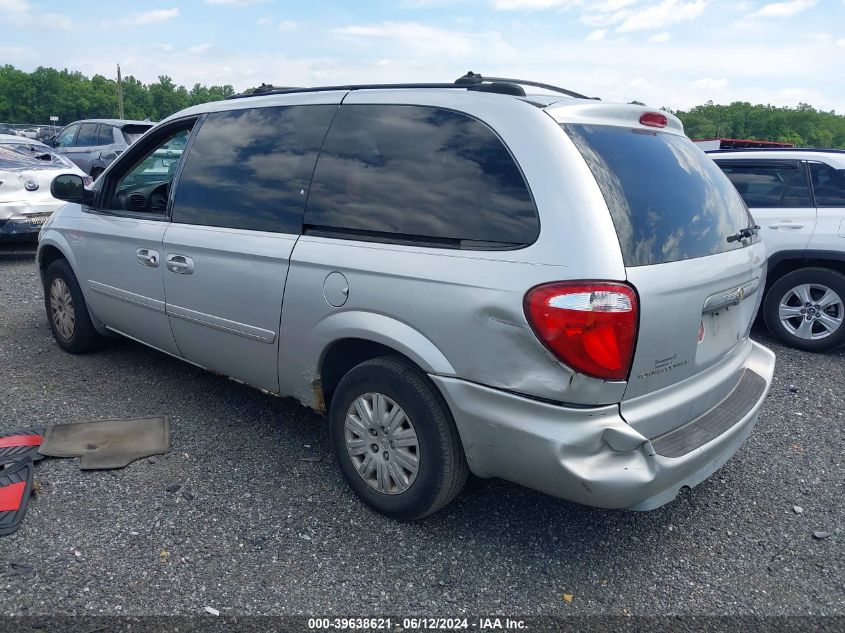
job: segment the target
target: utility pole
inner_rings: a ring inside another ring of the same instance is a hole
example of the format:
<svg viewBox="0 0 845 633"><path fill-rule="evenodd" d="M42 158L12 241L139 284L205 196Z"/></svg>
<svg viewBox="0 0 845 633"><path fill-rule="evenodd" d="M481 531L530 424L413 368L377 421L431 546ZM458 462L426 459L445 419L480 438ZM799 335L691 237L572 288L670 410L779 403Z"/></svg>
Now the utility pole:
<svg viewBox="0 0 845 633"><path fill-rule="evenodd" d="M118 103L118 119L124 119L124 105L123 100L122 81L121 72L119 64L117 66L117 81Z"/></svg>

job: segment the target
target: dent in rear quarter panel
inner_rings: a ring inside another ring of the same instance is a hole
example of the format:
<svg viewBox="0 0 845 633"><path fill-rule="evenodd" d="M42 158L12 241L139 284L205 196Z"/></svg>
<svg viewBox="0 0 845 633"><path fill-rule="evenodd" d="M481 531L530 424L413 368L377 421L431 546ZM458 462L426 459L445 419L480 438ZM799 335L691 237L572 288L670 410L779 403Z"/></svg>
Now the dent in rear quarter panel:
<svg viewBox="0 0 845 633"><path fill-rule="evenodd" d="M336 340L359 338L384 344L409 357L428 373L456 377L497 388L557 400L574 400L583 404L595 404L603 398L620 398L625 383L609 383L578 375L562 365L539 343L522 313L525 290L561 275L560 267L495 260L453 252L449 254L423 249L308 237L302 237L296 246L283 305L279 374L283 393L290 394L312 407L315 403L312 385L319 376L319 362L325 350ZM323 281L334 269L343 273L349 284L348 300L342 308L331 307L323 296Z"/></svg>

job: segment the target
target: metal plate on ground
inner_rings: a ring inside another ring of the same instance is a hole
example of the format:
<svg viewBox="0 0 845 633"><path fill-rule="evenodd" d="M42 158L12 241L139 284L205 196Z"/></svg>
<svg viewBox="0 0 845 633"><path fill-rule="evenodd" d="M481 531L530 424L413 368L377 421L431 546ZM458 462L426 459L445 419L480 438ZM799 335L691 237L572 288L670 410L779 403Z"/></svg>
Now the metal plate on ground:
<svg viewBox="0 0 845 633"><path fill-rule="evenodd" d="M121 468L138 459L154 455L167 453L170 449L170 431L169 418L164 416L146 418L114 419L83 423L53 425L47 428L39 452L44 455L59 457L82 456L81 469L102 469Z"/></svg>

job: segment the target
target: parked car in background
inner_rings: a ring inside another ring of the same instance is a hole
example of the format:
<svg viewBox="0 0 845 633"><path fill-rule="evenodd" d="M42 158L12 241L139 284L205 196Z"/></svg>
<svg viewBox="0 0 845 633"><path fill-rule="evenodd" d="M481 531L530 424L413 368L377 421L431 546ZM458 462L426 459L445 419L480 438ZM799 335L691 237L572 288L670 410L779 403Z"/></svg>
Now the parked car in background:
<svg viewBox="0 0 845 633"><path fill-rule="evenodd" d="M95 179L124 151L155 124L151 122L111 119L92 119L71 123L54 136L50 144L58 151L63 154Z"/></svg>
<svg viewBox="0 0 845 633"><path fill-rule="evenodd" d="M755 425L774 370L774 354L748 337L765 279L766 252L741 198L724 174L685 137L677 117L638 106L606 103L557 88L568 96L526 93L520 80L485 81L471 74L453 84L281 90L197 106L175 114L130 147L89 190L74 176L57 177L52 188L69 203L46 224L37 247L48 321L58 344L71 353L93 352L106 337L119 333L202 367L328 413L331 443L346 482L367 504L395 518L412 519L431 514L456 497L470 471L482 477L499 477L590 506L647 510L660 506L711 475L739 449Z"/></svg>
<svg viewBox="0 0 845 633"><path fill-rule="evenodd" d="M845 169L845 150L783 149L750 149L708 152L740 192L760 228L769 252L769 271L763 306L763 316L768 329L786 344L802 350L821 352L837 348L845 343Z"/></svg>
<svg viewBox="0 0 845 633"><path fill-rule="evenodd" d="M14 135L0 135L0 241L35 241L42 225L53 212L66 203L53 197L50 192L50 185L55 175L72 173L82 177L89 185L92 179L66 158L42 143Z"/></svg>

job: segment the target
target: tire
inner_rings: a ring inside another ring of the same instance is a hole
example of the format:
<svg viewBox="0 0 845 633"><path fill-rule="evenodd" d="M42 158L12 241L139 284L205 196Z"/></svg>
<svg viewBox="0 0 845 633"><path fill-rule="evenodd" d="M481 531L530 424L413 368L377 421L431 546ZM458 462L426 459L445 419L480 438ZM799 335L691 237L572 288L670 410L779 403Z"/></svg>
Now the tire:
<svg viewBox="0 0 845 633"><path fill-rule="evenodd" d="M333 395L329 413L329 430L333 449L341 471L352 489L367 504L379 512L397 520L416 520L436 512L452 501L461 490L468 476L468 468L458 433L445 400L423 371L404 358L390 356L368 360L351 369L341 380ZM381 396L383 404L381 421L389 420L391 414L397 414L392 424L397 427L382 434L379 424L368 423L365 415L359 415L356 406L368 403L370 410L377 410L377 396ZM407 468L416 456L416 473ZM366 476L359 473L359 469L366 471Z"/></svg>
<svg viewBox="0 0 845 633"><path fill-rule="evenodd" d="M845 343L845 275L827 268L804 268L789 273L778 279L769 289L764 300L763 312L765 323L772 334L787 345L807 352L823 352L833 350Z"/></svg>
<svg viewBox="0 0 845 633"><path fill-rule="evenodd" d="M103 346L105 339L97 333L91 321L85 300L75 276L69 264L63 259L58 259L49 264L43 275L45 306L48 321L55 340L64 350L74 354L83 354L92 352Z"/></svg>

